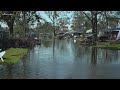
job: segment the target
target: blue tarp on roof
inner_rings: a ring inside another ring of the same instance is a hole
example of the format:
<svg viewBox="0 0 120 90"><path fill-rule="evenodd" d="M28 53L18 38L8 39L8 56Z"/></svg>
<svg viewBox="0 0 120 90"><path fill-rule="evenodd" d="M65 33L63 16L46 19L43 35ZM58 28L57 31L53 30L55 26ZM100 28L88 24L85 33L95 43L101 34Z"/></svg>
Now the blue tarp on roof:
<svg viewBox="0 0 120 90"><path fill-rule="evenodd" d="M120 30L120 28L112 28L114 29L110 29L113 30Z"/></svg>

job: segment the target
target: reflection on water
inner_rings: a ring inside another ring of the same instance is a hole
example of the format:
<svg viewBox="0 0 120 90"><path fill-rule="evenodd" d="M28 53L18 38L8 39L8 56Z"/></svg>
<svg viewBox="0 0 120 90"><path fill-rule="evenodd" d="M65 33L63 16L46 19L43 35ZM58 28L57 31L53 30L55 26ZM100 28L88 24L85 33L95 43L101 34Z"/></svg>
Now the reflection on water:
<svg viewBox="0 0 120 90"><path fill-rule="evenodd" d="M93 47L92 46L91 57L91 63L96 64L97 62L97 49Z"/></svg>
<svg viewBox="0 0 120 90"><path fill-rule="evenodd" d="M39 45L33 48L24 59L20 60L16 63L11 65L3 64L0 65L0 78L2 79L6 78L7 79L18 79L16 78L23 79L21 78L30 79L28 78L37 79L49 79L53 78L51 79L63 78L61 79L67 78L71 79L80 78L120 78L119 67L120 69L120 58L119 56L120 52L119 50L99 49L91 47L85 46L80 46L79 42L76 41L74 44L74 40L53 40L45 39L47 40L43 40L41 45Z"/></svg>

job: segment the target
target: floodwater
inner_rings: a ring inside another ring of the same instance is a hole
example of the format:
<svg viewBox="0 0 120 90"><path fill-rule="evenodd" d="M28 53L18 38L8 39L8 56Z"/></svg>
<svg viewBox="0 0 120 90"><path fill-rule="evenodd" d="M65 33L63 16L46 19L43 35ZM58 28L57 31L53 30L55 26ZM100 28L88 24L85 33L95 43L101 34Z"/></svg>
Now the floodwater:
<svg viewBox="0 0 120 90"><path fill-rule="evenodd" d="M120 79L120 50L99 49L93 48L89 46L80 46L78 41L77 43L77 40L74 44L74 40L58 40L52 41L54 40L49 40L45 39L42 43L43 44L39 45L36 46L28 52L28 54L21 60L14 64L1 64L0 67L0 79Z"/></svg>

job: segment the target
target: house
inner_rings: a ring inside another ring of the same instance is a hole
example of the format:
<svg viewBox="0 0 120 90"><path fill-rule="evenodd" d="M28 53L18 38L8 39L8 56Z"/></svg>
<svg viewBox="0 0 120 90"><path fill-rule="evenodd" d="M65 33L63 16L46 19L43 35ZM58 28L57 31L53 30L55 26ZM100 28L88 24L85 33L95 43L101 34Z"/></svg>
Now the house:
<svg viewBox="0 0 120 90"><path fill-rule="evenodd" d="M65 33L65 31L61 30L59 31L58 32L57 30L56 35L64 35Z"/></svg>
<svg viewBox="0 0 120 90"><path fill-rule="evenodd" d="M114 40L120 40L120 28L115 28L111 29L111 39Z"/></svg>
<svg viewBox="0 0 120 90"><path fill-rule="evenodd" d="M87 39L91 39L93 35L92 33L92 29L88 29L90 30L86 30L86 32L85 36Z"/></svg>
<svg viewBox="0 0 120 90"><path fill-rule="evenodd" d="M106 29L97 29L97 36L98 38L97 39L101 41L105 41L109 39L110 39L110 33L111 35L110 31L112 30ZM92 29L88 29L90 30L86 30L86 34L85 35L88 39L92 39L93 33L92 34Z"/></svg>
<svg viewBox="0 0 120 90"><path fill-rule="evenodd" d="M70 34L74 37L81 37L79 36L83 35L83 31L81 30L77 30L75 31L69 31Z"/></svg>
<svg viewBox="0 0 120 90"><path fill-rule="evenodd" d="M35 39L36 38L40 37L38 36L40 35L36 32L32 32L34 31L30 32L29 31L29 36L30 36Z"/></svg>

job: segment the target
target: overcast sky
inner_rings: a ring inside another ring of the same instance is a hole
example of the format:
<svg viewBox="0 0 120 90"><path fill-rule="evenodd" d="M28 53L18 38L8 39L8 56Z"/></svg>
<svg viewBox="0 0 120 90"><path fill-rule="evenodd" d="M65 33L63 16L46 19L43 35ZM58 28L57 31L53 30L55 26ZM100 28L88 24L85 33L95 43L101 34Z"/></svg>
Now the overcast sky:
<svg viewBox="0 0 120 90"><path fill-rule="evenodd" d="M37 12L38 14L39 15L46 20L46 21L51 22L51 21L48 16L43 12L45 11L39 11ZM73 12L69 12L71 13L67 13L67 15L70 19L70 24L68 26L69 30L72 23L72 18ZM62 15L61 13L61 18L63 16L64 17L63 13Z"/></svg>

